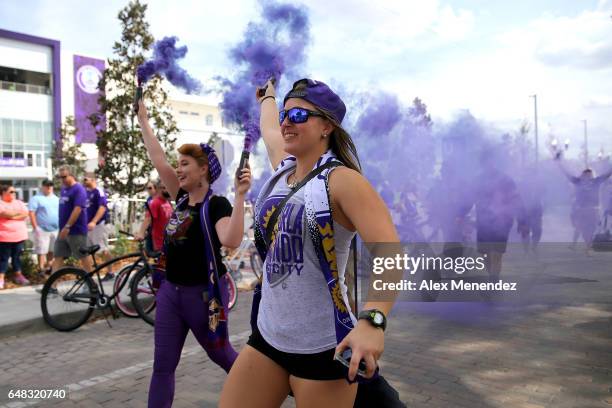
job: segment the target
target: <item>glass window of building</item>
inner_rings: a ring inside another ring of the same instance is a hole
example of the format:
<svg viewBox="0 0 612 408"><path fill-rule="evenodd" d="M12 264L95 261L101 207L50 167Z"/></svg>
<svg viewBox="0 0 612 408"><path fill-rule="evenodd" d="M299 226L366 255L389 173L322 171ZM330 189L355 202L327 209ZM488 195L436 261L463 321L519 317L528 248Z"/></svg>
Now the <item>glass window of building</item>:
<svg viewBox="0 0 612 408"><path fill-rule="evenodd" d="M209 114L206 117L206 125L208 126L212 126L213 124L213 115Z"/></svg>
<svg viewBox="0 0 612 408"><path fill-rule="evenodd" d="M51 78L51 74L26 70L10 67L0 66L0 89L12 91L34 93L52 95L51 89L52 83Z"/></svg>
<svg viewBox="0 0 612 408"><path fill-rule="evenodd" d="M17 119L10 119L2 118L0 121L0 150L4 159L11 159L11 161L6 161L3 165L15 165L35 167L45 167L46 159L51 157L52 144L52 124L49 122L25 121Z"/></svg>
<svg viewBox="0 0 612 408"><path fill-rule="evenodd" d="M25 123L26 132L25 143L31 145L37 146L40 148L43 142L41 122L27 121Z"/></svg>

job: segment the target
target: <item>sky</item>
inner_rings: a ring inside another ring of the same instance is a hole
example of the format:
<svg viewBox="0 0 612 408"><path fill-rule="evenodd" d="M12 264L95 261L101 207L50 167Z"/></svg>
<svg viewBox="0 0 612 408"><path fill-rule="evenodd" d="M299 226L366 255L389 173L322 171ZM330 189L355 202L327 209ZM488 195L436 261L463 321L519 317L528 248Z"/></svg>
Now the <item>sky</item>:
<svg viewBox="0 0 612 408"><path fill-rule="evenodd" d="M460 111L468 110L476 117L504 131L516 132L523 121L533 121L533 95L537 94L541 146L552 134L561 140L570 139L570 155L576 154L583 140L583 120L587 120L590 154L595 155L601 147L607 155L612 151L612 0L517 0L510 2L475 0L382 0L375 2L364 0L310 0L302 4L309 11L312 37L302 74L353 90L382 89L396 94L407 103L418 97L425 101L436 124L452 120ZM234 0L214 1L180 0L168 1L155 0L147 2L151 33L158 39L175 34L190 50L182 65L194 76L205 81L217 75L231 76L233 69L226 51L240 40L249 21L258 20L260 6L257 0ZM3 0L0 4L0 28L60 40L64 50L78 54L104 58L112 57L112 44L121 37L117 13L128 1L38 0Z"/></svg>

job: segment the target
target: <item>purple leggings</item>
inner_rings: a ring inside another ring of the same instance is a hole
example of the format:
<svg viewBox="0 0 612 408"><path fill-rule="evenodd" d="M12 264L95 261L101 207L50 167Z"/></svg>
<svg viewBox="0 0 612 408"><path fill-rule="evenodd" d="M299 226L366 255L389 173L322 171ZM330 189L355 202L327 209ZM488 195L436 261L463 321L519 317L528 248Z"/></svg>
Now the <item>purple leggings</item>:
<svg viewBox="0 0 612 408"><path fill-rule="evenodd" d="M228 372L237 357L237 353L229 343L226 347L214 350L207 350L205 346L207 337L208 319L208 307L203 300L203 293L206 289L205 285L191 287L181 286L164 281L161 286L156 296L157 305L154 331L155 345L153 375L151 380L149 392L148 405L151 408L171 407L174 396L175 382L175 373L188 331L192 331L197 340L204 348L211 360ZM227 305L227 290L222 290L223 305Z"/></svg>

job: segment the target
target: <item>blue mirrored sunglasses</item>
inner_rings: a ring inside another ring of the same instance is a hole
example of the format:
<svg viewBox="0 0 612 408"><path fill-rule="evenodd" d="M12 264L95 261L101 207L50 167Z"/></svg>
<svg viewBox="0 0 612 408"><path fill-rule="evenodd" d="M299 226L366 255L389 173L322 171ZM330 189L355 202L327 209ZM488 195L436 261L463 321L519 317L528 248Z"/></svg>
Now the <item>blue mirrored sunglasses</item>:
<svg viewBox="0 0 612 408"><path fill-rule="evenodd" d="M304 123L307 121L310 116L324 117L324 115L318 112L309 110L304 108L297 107L287 110L283 110L279 112L279 123L282 124L286 116L290 122L295 124Z"/></svg>

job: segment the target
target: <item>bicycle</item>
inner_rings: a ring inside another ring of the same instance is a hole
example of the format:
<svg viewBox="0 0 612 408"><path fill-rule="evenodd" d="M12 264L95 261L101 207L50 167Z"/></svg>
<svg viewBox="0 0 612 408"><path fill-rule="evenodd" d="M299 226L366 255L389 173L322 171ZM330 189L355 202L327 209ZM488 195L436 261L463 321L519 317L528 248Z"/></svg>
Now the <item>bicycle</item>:
<svg viewBox="0 0 612 408"><path fill-rule="evenodd" d="M50 326L59 331L72 331L84 324L91 316L95 308L102 310L108 307L115 319L115 311L110 307L113 300L117 303L117 298L127 283L132 272L139 268L139 272L146 271L152 268L148 261L143 245L139 245L139 251L123 255L112 259L100 265L96 263L95 254L100 248L99 244L79 249L82 254L92 256L94 268L92 272L87 272L81 268L72 266L62 267L51 276L44 285L41 291L41 308L44 320ZM130 258L137 258L136 261L124 267L120 273L125 277L118 283L113 283L113 291L109 296L105 292L104 283L99 273L111 265ZM93 279L97 276L97 282ZM127 233L122 234L131 235Z"/></svg>
<svg viewBox="0 0 612 408"><path fill-rule="evenodd" d="M137 313L144 321L153 326L155 323L155 313L154 315L156 293L159 288L157 283L164 279L164 272L153 265L152 267L139 270L132 279L130 292L133 305ZM237 287L234 279L229 269L228 272L221 277L222 281L226 285L229 295L228 310L230 310L235 306L237 298ZM155 273L159 276L154 278Z"/></svg>
<svg viewBox="0 0 612 408"><path fill-rule="evenodd" d="M223 285L225 283L228 293L228 310L232 310L235 306L237 302L238 289L236 282L242 276L240 270L244 267L247 255L253 272L258 279L261 279L263 265L252 240L247 235L236 251L229 255L226 252L222 258L228 272L221 277ZM151 325L154 325L155 319L154 315L155 297L157 290L156 283L157 279L153 279L153 275L157 273L160 281L163 277L163 271L153 266L153 267L138 271L132 279L130 293L133 305L137 313L143 320Z"/></svg>
<svg viewBox="0 0 612 408"><path fill-rule="evenodd" d="M132 279L130 279L131 272L134 270L141 271L144 266L144 262L140 258L135 261L136 269L132 268L132 264L126 265L118 272L114 282L114 292L117 293L115 300L117 307L126 317L135 318L141 317L132 301L131 291L132 289ZM151 304L142 307L146 314L150 312L154 309L155 305L156 304ZM143 241L139 241L139 249L145 253L146 253L146 245ZM158 258L161 252L155 252L146 255L153 258ZM134 239L133 235L124 231L120 231L120 233L128 236ZM152 265L149 265L149 268L156 268Z"/></svg>
<svg viewBox="0 0 612 408"><path fill-rule="evenodd" d="M245 267L247 258L252 271L258 281L262 278L263 264L252 240L246 234L239 247L230 254L227 250L223 253L223 262L226 267L228 277L227 281L229 297L228 306L230 310L236 305L238 291L236 281L242 280L243 276L241 270Z"/></svg>

